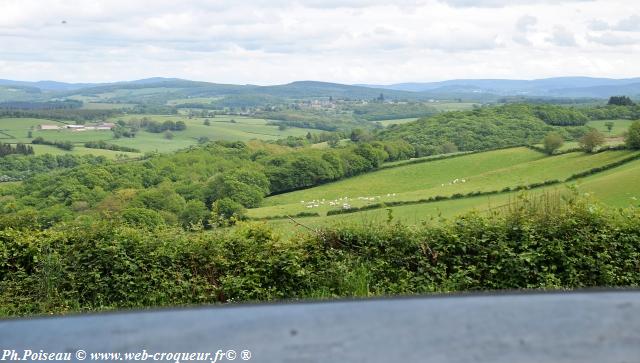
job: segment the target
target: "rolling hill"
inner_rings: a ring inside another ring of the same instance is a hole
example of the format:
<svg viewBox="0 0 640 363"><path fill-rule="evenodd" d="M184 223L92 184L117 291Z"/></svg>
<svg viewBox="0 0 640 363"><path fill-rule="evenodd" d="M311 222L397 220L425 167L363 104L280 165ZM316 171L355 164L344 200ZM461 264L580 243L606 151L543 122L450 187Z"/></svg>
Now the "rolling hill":
<svg viewBox="0 0 640 363"><path fill-rule="evenodd" d="M387 85L363 85L370 87L415 92L436 97L439 95L456 93L470 95L477 95L484 94L504 96L512 96L519 95L544 97L607 98L612 95L624 94L636 97L640 96L640 78L618 79L582 77L558 77L552 78L529 80L481 79L463 79L421 83L402 83Z"/></svg>
<svg viewBox="0 0 640 363"><path fill-rule="evenodd" d="M172 99L179 99L215 97L232 97L249 99L249 104L262 104L282 102L293 99L327 98L354 99L373 99L384 93L385 99L400 100L461 99L489 102L494 102L506 96L565 98L594 98L603 99L615 95L628 95L632 97L640 97L640 78L618 79L579 77L564 77L530 80L485 79L460 79L437 82L415 83L402 83L387 85L370 85L364 84L352 85L313 81L298 81L286 84L265 86L224 84L169 78L156 77L125 82L105 83L68 83L52 81L28 82L24 81L0 80L0 101L15 100L44 100L53 98L74 97L79 98L93 97L93 101L148 103L163 104Z"/></svg>

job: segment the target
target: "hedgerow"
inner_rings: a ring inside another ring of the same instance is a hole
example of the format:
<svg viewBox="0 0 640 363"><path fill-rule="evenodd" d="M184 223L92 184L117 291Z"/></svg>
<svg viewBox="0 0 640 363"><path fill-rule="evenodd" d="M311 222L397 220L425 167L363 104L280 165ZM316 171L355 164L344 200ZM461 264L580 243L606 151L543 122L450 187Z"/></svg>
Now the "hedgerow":
<svg viewBox="0 0 640 363"><path fill-rule="evenodd" d="M500 289L568 289L601 286L640 286L640 209L634 208L625 210L607 209L587 200L571 199L564 203L551 199L543 200L523 199L490 214L468 214L446 222L407 225L394 222L391 215L388 223L338 225L311 232L304 229L290 240L283 240L264 223L244 222L229 230L187 232L178 228L159 225L155 228L131 227L107 220L61 225L46 230L6 229L0 231L0 315L9 316L181 305L311 298L324 298Z"/></svg>

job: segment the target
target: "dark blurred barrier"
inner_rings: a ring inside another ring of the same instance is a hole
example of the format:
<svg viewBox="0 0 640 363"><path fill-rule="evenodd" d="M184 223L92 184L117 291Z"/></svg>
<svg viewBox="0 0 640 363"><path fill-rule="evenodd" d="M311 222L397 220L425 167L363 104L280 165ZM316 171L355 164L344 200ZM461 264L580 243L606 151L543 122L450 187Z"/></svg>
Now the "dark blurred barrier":
<svg viewBox="0 0 640 363"><path fill-rule="evenodd" d="M454 296L267 305L250 305L172 310L85 315L57 318L0 321L0 358L23 357L25 349L35 353L70 352L74 361L78 350L86 352L86 361L91 361L91 353L102 352L146 352L147 361L153 361L153 353L212 352L206 361L228 361L236 353L235 362L247 361L251 352L250 362L386 362L450 362L533 363L640 362L640 291L592 292ZM146 357L140 353L139 360Z"/></svg>

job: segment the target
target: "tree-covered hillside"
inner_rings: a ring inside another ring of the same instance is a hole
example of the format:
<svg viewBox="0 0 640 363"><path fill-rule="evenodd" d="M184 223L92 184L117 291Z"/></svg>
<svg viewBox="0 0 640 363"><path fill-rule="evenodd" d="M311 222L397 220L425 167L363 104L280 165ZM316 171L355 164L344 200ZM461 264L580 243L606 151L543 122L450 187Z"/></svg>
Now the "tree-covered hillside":
<svg viewBox="0 0 640 363"><path fill-rule="evenodd" d="M478 108L472 111L456 112L449 112L421 119L416 122L390 126L387 130L380 132L379 137L384 140L396 139L400 138L412 144L417 151L417 155L428 155L440 153L447 144L454 144L457 149L463 151L480 150L538 143L548 132L557 131L563 134L567 138L574 138L585 130L578 128L567 129L555 127L536 117L536 110L530 105L508 105L507 106Z"/></svg>

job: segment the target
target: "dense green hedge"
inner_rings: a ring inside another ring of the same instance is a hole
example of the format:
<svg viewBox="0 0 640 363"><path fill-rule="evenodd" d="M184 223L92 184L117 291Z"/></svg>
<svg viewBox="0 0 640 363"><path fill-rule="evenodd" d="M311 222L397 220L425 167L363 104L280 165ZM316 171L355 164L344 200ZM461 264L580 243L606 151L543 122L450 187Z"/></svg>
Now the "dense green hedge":
<svg viewBox="0 0 640 363"><path fill-rule="evenodd" d="M448 222L411 226L395 223L368 225L344 225L298 235L291 240L283 241L263 223L244 223L231 230L190 232L163 226L149 230L134 228L110 221L96 221L86 224L61 225L45 231L7 229L0 231L0 315L6 316L191 304L286 299L405 294L471 290L534 288L575 288L599 286L638 286L640 282L640 209L608 210L584 200L571 200L566 204L524 200L502 212L489 215L470 214Z"/></svg>
<svg viewBox="0 0 640 363"><path fill-rule="evenodd" d="M102 140L97 141L90 141L85 143L84 146L87 148L100 149L116 151L129 152L140 152L140 150L135 148L113 144L110 144Z"/></svg>

